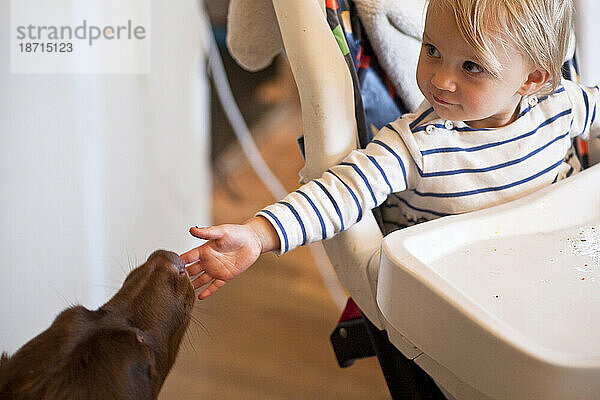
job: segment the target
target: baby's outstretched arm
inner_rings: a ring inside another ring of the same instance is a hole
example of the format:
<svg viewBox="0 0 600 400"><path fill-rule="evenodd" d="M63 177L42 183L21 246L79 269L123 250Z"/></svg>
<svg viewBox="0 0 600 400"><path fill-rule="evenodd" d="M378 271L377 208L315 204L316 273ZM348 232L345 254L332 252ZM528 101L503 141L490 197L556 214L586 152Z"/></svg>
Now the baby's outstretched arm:
<svg viewBox="0 0 600 400"><path fill-rule="evenodd" d="M190 276L203 273L191 281L195 289L211 282L209 286L199 294L198 299L205 299L235 277L243 272L253 264L262 253L278 249L280 245L277 233L273 227L265 218L258 216L250 219L241 225L228 224L202 228L192 227L189 232L195 237L207 240L204 244L181 255Z"/></svg>
<svg viewBox="0 0 600 400"><path fill-rule="evenodd" d="M191 228L189 233L208 242L181 255L191 276L197 275L192 282L195 288L210 284L200 293L199 298L204 299L251 266L261 253L276 250L283 254L298 246L329 238L351 226L362 218L363 213L384 201L390 193L402 191L414 186L414 182L418 177L418 165L422 165L421 159L413 163L411 154L402 137L405 131L408 139L414 141L407 122L400 122L397 128L385 127L365 149L353 151L339 164L326 171L321 178L309 182L279 201L258 212L257 216L240 225L223 225L205 228Z"/></svg>

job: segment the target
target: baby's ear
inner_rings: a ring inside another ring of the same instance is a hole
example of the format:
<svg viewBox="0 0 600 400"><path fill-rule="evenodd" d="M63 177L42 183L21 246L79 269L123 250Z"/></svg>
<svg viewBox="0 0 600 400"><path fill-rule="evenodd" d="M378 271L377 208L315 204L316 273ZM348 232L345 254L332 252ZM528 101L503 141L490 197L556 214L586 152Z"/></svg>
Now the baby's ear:
<svg viewBox="0 0 600 400"><path fill-rule="evenodd" d="M539 68L530 72L526 80L523 84L518 91L518 93L524 96L534 93L543 87L547 83L550 78L550 73L544 69Z"/></svg>

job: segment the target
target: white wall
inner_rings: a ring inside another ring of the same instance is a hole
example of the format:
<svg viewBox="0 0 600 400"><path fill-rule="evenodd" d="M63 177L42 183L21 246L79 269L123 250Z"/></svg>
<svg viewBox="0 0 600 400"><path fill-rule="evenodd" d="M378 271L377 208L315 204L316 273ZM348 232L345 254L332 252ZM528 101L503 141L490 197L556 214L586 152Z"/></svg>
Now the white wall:
<svg viewBox="0 0 600 400"><path fill-rule="evenodd" d="M596 0L576 0L576 29L578 44L578 59L580 68L581 82L591 86L600 84L600 54L598 44L598 38L600 38L600 24L597 23L600 16L600 3ZM589 147L590 163L595 164L600 162L600 139L593 139L588 142Z"/></svg>
<svg viewBox="0 0 600 400"><path fill-rule="evenodd" d="M576 0L576 24L578 43L580 70L582 82L591 85L600 84L600 54L598 46L598 39L600 36L600 24L597 23L600 16L600 3L596 0Z"/></svg>
<svg viewBox="0 0 600 400"><path fill-rule="evenodd" d="M208 223L210 191L208 87L204 69L205 20L195 0L171 2L152 0L151 71L148 75L93 75L89 74L35 75L11 74L8 50L10 18L9 1L0 1L0 86L0 350L12 352L47 327L62 308L75 302L94 309L118 289L128 269L142 262L157 247L182 252L198 244L187 233L188 226Z"/></svg>

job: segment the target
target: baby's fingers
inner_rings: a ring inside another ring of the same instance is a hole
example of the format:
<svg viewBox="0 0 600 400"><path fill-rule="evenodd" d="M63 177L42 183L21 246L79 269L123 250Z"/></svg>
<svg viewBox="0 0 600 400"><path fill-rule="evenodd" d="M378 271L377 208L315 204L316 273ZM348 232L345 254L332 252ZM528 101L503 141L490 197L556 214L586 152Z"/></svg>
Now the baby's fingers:
<svg viewBox="0 0 600 400"><path fill-rule="evenodd" d="M194 279L191 283L195 290L196 289L197 289L204 285L208 283L212 280L212 277L206 273L203 273L203 274Z"/></svg>
<svg viewBox="0 0 600 400"><path fill-rule="evenodd" d="M213 227L205 227L201 228L195 227L190 228L189 232L194 236L201 239L209 240L213 240L220 239L224 234L223 230L218 225Z"/></svg>
<svg viewBox="0 0 600 400"><path fill-rule="evenodd" d="M218 290L228 282L219 279L215 279L206 289L199 294L198 299L203 300L210 296L211 295Z"/></svg>
<svg viewBox="0 0 600 400"><path fill-rule="evenodd" d="M193 276L198 274L204 270L205 265L203 262L199 261L194 263L187 266L186 267L186 272L187 270L189 276ZM181 256L182 260L185 262L185 254Z"/></svg>
<svg viewBox="0 0 600 400"><path fill-rule="evenodd" d="M200 247L195 248L188 251L180 255L180 257L184 263L185 264L189 264L199 260L202 254L205 250L204 250L201 245ZM188 272L190 275L194 275L201 271L199 271L195 272L195 268L191 271L190 272L189 267L187 267Z"/></svg>
<svg viewBox="0 0 600 400"><path fill-rule="evenodd" d="M181 259L185 264L189 264L206 258L207 247L208 241L201 246L192 249L180 255ZM216 227L200 228L194 227L190 229L190 233L194 236L203 239L209 240L213 237L217 239L222 236L221 229ZM193 271L189 273L192 275L198 272L193 272Z"/></svg>

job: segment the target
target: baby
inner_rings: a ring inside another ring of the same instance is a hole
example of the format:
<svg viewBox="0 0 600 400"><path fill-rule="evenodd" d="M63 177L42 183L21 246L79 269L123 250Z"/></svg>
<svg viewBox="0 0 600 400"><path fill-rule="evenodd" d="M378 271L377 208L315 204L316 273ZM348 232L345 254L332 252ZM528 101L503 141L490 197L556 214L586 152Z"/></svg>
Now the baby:
<svg viewBox="0 0 600 400"><path fill-rule="evenodd" d="M413 222L477 210L513 200L569 176L580 169L576 157L569 156L573 137L587 139L591 130L600 127L595 115L600 96L598 87L589 88L561 79L561 68L569 43L573 9L572 0L429 0L421 50L416 75L418 86L426 99L415 113L405 115L382 129L365 149L353 151L339 164L278 202L263 209L242 225L226 225L190 229L191 234L208 242L181 255L191 276L202 273L192 281L195 288L209 284L199 295L200 300L206 298L254 263L261 253L269 251L287 252L297 246L328 238L344 230L362 218L363 211L380 205L391 193L400 200L402 217Z"/></svg>

